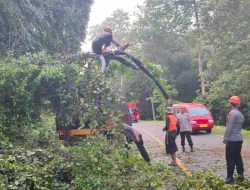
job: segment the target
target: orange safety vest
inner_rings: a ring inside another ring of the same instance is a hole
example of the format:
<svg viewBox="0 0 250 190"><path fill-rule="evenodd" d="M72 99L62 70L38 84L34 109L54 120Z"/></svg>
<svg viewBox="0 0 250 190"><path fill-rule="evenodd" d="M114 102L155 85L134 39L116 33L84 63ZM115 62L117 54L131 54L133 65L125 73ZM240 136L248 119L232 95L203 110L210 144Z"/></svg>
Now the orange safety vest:
<svg viewBox="0 0 250 190"><path fill-rule="evenodd" d="M170 120L169 125L168 132L170 132L176 130L177 130L177 117L175 115L172 114L167 116L169 119Z"/></svg>

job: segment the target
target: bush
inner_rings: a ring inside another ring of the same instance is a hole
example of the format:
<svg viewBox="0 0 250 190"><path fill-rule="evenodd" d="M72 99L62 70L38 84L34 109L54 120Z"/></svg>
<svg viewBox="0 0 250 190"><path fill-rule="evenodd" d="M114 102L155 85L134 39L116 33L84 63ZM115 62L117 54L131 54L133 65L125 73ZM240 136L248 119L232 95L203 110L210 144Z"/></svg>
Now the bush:
<svg viewBox="0 0 250 190"><path fill-rule="evenodd" d="M176 186L175 184L177 190L190 189L195 189L202 190L200 189L211 190L224 190L245 189L249 189L250 187L250 183L247 181L242 182L236 181L236 183L232 185L225 184L223 180L217 176L216 176L211 172L204 172L200 171L202 172L197 172L195 173L190 177L185 176L177 179L175 181Z"/></svg>
<svg viewBox="0 0 250 190"><path fill-rule="evenodd" d="M147 189L151 187L162 188L170 181L174 174L169 168L162 165L148 164L143 160L139 154L136 153L130 154L128 158L124 147L118 144L109 142L103 137L98 135L81 141L77 146L67 147L57 144L56 148L42 149L35 149L17 148L5 152L0 158L0 185L1 189L49 189L57 190L66 189L141 189Z"/></svg>

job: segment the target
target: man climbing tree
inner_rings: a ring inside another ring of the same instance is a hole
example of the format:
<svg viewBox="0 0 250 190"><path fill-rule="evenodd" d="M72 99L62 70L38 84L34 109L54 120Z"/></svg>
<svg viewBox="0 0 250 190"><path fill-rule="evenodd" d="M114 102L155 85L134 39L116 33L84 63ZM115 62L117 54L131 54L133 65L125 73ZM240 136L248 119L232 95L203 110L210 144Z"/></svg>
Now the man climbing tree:
<svg viewBox="0 0 250 190"><path fill-rule="evenodd" d="M110 27L105 27L103 32L102 32L96 36L92 43L92 48L93 52L99 55L100 55L101 62L102 64L101 70L102 74L104 72L108 64L107 56L106 58L103 54L103 53L107 52L107 48L111 45L111 43L115 45L117 48L122 47L120 44L120 43L113 39L112 30ZM107 65L106 64L107 62Z"/></svg>
<svg viewBox="0 0 250 190"><path fill-rule="evenodd" d="M101 63L101 72L104 73L107 68L108 65L110 60L112 59L117 61L128 67L135 69L138 69L138 66L132 61L132 63L130 63L118 53L118 55L115 53L113 53L107 49L111 44L111 43L115 45L118 49L119 52L122 52L131 44L127 43L124 46L120 45L120 43L113 39L112 30L111 28L107 27L105 27L103 32L97 35L93 41L92 44L92 48L93 52L99 55L100 55ZM129 57L128 57L128 58L132 59Z"/></svg>

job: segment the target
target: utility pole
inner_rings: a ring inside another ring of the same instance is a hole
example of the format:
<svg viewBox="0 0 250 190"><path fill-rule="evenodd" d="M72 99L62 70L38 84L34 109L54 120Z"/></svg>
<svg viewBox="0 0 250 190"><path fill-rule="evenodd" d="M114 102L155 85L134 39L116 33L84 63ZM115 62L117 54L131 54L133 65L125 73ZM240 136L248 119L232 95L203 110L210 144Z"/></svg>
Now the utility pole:
<svg viewBox="0 0 250 190"><path fill-rule="evenodd" d="M153 119L154 120L156 120L155 111L154 105L152 99L152 97L149 91L148 94L149 92L149 97L145 99L147 100L150 100L151 104L152 113Z"/></svg>

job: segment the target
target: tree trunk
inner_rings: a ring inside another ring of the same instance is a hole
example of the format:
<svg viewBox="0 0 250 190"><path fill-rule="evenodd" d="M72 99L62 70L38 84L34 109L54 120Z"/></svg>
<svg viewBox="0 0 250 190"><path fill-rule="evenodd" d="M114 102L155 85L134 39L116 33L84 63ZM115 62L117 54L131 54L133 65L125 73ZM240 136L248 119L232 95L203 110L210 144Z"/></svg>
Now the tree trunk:
<svg viewBox="0 0 250 190"><path fill-rule="evenodd" d="M201 93L203 97L204 97L206 93L205 88L205 80L203 76L202 77L203 69L203 64L202 49L201 44L199 38L197 41L198 58L198 69L201 81Z"/></svg>
<svg viewBox="0 0 250 190"><path fill-rule="evenodd" d="M202 47L201 43L200 28L199 16L198 12L197 1L195 0L193 0L194 10L196 22L196 28L198 33L197 38L197 43L198 59L198 68L199 74L201 81L201 93L203 97L204 97L206 93L205 88L205 80L203 76L202 77L203 68L203 64Z"/></svg>
<svg viewBox="0 0 250 190"><path fill-rule="evenodd" d="M123 77L121 75L120 80L120 87L122 91L123 88Z"/></svg>

